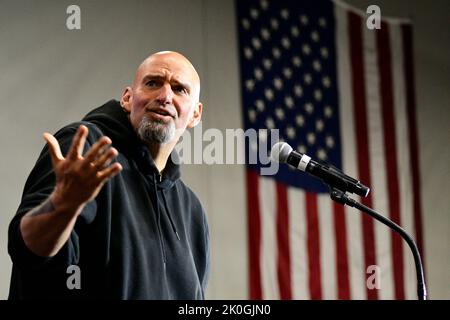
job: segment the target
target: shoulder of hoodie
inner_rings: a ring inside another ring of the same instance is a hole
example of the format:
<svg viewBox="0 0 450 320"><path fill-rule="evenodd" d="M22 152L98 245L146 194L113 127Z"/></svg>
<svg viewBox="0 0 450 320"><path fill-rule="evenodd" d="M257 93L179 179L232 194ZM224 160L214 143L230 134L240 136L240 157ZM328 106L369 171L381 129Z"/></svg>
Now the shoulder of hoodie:
<svg viewBox="0 0 450 320"><path fill-rule="evenodd" d="M57 131L54 135L56 139L63 139L67 137L73 137L80 125L85 125L88 129L88 135L86 139L89 144L93 144L104 135L104 134L97 125L87 121L78 121L69 124L63 127Z"/></svg>

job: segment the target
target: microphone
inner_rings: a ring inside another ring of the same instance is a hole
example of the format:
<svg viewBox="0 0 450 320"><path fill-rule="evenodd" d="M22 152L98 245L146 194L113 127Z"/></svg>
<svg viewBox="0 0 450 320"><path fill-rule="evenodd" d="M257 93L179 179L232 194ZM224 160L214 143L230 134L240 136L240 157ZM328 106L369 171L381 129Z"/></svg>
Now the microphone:
<svg viewBox="0 0 450 320"><path fill-rule="evenodd" d="M362 184L357 180L346 175L338 169L331 165L323 162L319 162L312 160L309 156L297 152L288 144L284 142L278 142L272 147L271 154L271 159L277 162L286 163L292 166L318 178L331 187L338 189L344 192L350 192L366 198L369 193L370 189Z"/></svg>

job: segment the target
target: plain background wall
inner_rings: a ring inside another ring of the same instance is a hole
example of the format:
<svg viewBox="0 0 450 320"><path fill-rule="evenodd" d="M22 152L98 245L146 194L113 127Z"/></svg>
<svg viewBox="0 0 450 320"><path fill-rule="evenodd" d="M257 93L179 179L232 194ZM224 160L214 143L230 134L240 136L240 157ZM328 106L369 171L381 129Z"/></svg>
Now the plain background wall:
<svg viewBox="0 0 450 320"><path fill-rule="evenodd" d="M150 53L162 50L176 50L184 53L196 66L202 80L201 100L204 104L203 130L210 128L242 128L240 113L240 96L234 2L221 0L111 1L10 1L0 1L0 143L1 147L0 178L0 298L7 298L11 265L7 250L7 227L17 208L26 178L44 144L43 131L54 132L63 125L78 120L91 109L112 98L119 98L124 87L131 82L137 65ZM448 18L450 2L417 0L377 1L352 0L347 2L365 10L369 4L379 4L383 15L412 18L414 25L414 53L416 73L417 118L418 123L424 220L426 269L430 298L450 299L450 252L449 248L450 210L450 173L448 167L450 160L450 96L450 33ZM247 248L244 167L240 165L188 165L183 168L183 179L195 190L202 201L208 214L212 240L212 271L208 299L247 299ZM81 6L81 30L69 31L66 27L66 9L71 3ZM225 187L221 181L233 181L233 188Z"/></svg>

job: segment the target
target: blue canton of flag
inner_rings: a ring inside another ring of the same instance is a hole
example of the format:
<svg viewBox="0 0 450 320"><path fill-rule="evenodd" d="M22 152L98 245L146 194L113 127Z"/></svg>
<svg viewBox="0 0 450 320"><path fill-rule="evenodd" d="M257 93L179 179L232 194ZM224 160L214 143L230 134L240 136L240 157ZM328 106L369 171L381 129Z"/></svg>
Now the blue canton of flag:
<svg viewBox="0 0 450 320"><path fill-rule="evenodd" d="M278 129L281 140L285 141L300 153L305 153L316 159L326 161L341 169L339 114L337 99L337 90L334 33L334 19L330 1L271 1L260 1L245 0L237 2L238 17L239 21L241 80L243 84L243 109L245 129ZM314 178L304 175L294 174L287 165L281 165L278 173L275 178L281 182L315 192L327 192L328 188ZM250 166L259 169L259 164ZM268 138L260 135L259 140Z"/></svg>

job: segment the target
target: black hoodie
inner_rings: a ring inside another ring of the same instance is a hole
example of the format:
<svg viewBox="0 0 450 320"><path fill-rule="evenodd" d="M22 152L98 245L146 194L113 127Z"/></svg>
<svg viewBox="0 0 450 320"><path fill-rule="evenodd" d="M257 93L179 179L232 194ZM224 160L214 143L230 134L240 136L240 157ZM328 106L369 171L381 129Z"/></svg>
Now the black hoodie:
<svg viewBox="0 0 450 320"><path fill-rule="evenodd" d="M117 101L113 100L87 114L82 121L64 127L55 134L64 155L68 151L73 137L79 125L84 123L89 129L85 151L104 135L111 137L112 145L120 152L116 159L124 169L105 184L98 196L83 209L68 240L62 249L52 258L39 257L31 252L24 243L19 226L21 217L45 200L53 190L55 183L48 147L45 146L27 180L19 208L9 227L8 251L13 262L9 299L90 299L94 298L125 299L203 299L209 274L209 232L205 214L197 196L180 180L180 168L170 158L161 177L148 149L140 140L133 129L127 116ZM81 289L72 288L79 274L81 281ZM73 269L72 265L80 269Z"/></svg>

